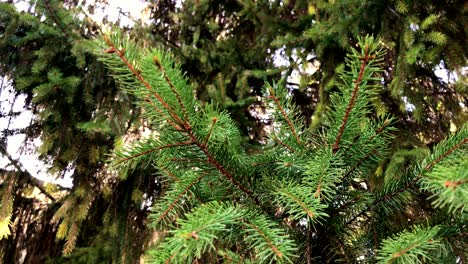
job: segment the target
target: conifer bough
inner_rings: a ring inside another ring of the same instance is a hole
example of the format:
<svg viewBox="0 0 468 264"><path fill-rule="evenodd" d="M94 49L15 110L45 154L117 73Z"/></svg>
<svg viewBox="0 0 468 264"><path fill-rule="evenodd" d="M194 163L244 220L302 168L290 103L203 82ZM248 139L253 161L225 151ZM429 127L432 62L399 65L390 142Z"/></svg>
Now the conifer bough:
<svg viewBox="0 0 468 264"><path fill-rule="evenodd" d="M313 259L327 261L340 259L345 262L418 263L454 259L457 254L451 237L462 237L466 227L467 177L466 141L468 132L467 125L435 147L432 153L414 167L414 171L382 186L372 186L371 179L377 169L385 161L392 138L392 117L387 115L375 115L370 100L378 96L383 52L378 41L371 37L359 39L359 48L351 50L346 60L346 68L340 73L341 79L337 92L330 96L331 105L324 130L318 132L306 127L282 82L265 85L263 103L273 109L275 124L268 144L261 153L249 156L242 142L241 135L235 123L227 113L208 103L203 105L197 101L192 88L172 56L164 50L142 48L118 31L111 36L97 42L100 58L114 73L114 78L125 91L135 96L148 122L156 133L115 151L112 164L122 177L139 167L156 166L160 173L157 180L163 182L163 191L158 200L154 201L150 223L160 234L160 239L146 254L150 263L192 263L197 260L204 263L311 263ZM400 232L389 231L385 221L393 210L400 210L410 203L411 192L431 192L429 201L434 203L434 213L446 216L433 223L420 223ZM445 181L441 174L447 174Z"/></svg>

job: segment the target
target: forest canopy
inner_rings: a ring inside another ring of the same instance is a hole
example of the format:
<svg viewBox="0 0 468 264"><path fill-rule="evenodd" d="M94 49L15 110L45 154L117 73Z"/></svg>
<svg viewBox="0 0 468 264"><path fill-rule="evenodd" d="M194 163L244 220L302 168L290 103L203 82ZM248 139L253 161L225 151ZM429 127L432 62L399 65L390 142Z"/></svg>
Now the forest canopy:
<svg viewBox="0 0 468 264"><path fill-rule="evenodd" d="M114 18L109 15L112 1L77 1L33 0L0 2L0 259L4 263L197 263L467 263L468 146L467 53L466 3L462 1L429 1L397 0L383 1L227 0L141 1L141 13L129 13L122 5ZM44 167L39 174L32 164Z"/></svg>

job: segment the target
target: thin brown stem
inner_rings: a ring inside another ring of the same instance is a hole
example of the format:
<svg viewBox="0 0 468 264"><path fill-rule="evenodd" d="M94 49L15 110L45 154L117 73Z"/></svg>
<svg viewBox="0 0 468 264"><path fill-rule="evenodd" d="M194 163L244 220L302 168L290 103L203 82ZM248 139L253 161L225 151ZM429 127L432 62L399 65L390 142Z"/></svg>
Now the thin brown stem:
<svg viewBox="0 0 468 264"><path fill-rule="evenodd" d="M182 192L179 193L179 194L174 201L171 202L171 203L163 213L161 214L156 222L157 223L158 223L167 216L167 215L189 190L204 177L206 176L206 174L202 174L199 176L187 185Z"/></svg>
<svg viewBox="0 0 468 264"><path fill-rule="evenodd" d="M283 117L287 123L292 133L296 139L296 140L299 144L301 141L296 131L292 122L289 118L286 112L282 106L279 100L274 94L273 88L269 87L270 93L271 95L267 97L273 100L283 116Z"/></svg>
<svg viewBox="0 0 468 264"><path fill-rule="evenodd" d="M104 36L105 41L110 48L110 49L104 52L109 53L116 53L122 61L126 66L141 83L145 86L148 91L152 93L161 104L168 112L170 116L174 119L176 123L181 124L185 124L170 106L159 94L155 92L151 85L143 78L140 71L136 70L132 64L128 60L125 55L125 50L121 50L117 49L110 39Z"/></svg>
<svg viewBox="0 0 468 264"><path fill-rule="evenodd" d="M310 222L308 226L307 227L306 249L306 263L308 264L312 264L312 247L311 243L312 237L312 230L310 224Z"/></svg>
<svg viewBox="0 0 468 264"><path fill-rule="evenodd" d="M155 55L153 58L153 61L158 68L162 73L165 80L168 84L170 88L176 97L184 115L185 123L188 123L189 118L188 117L187 111L180 97L180 95L176 89L175 86L168 76L164 68L157 57Z"/></svg>
<svg viewBox="0 0 468 264"><path fill-rule="evenodd" d="M424 171L428 171L430 170L438 163L443 159L449 155L454 151L464 144L468 142L468 138L464 138L463 140L443 154L438 157L431 163L426 166L425 165Z"/></svg>
<svg viewBox="0 0 468 264"><path fill-rule="evenodd" d="M184 142L180 142L172 144L168 144L166 145L153 148L139 153L119 160L115 163L119 164L126 161L151 153L157 151L167 148L177 147L182 146L187 146L193 144L193 142L191 141L186 141Z"/></svg>
<svg viewBox="0 0 468 264"><path fill-rule="evenodd" d="M355 104L360 85L364 76L365 69L369 61L375 57L373 56L369 56L369 49L367 45L365 48L365 54L363 58L362 57L362 62L357 80L353 82L355 83L355 85L351 98L348 105L344 116L337 136L334 144L332 148L333 149L333 153L335 153L340 149L340 145L339 144L343 135L345 128L349 118L349 116Z"/></svg>
<svg viewBox="0 0 468 264"><path fill-rule="evenodd" d="M46 8L57 26L67 39L69 38L69 36L67 32L65 30L61 24L59 20L55 15L55 13L50 6L49 0L44 0L43 2Z"/></svg>
<svg viewBox="0 0 468 264"><path fill-rule="evenodd" d="M468 138L464 138L463 140L438 157L431 163L426 166L421 173L417 175L410 181L404 186L398 190L384 196L376 200L370 205L347 222L347 224L349 224L353 222L360 216L371 210L373 208L379 204L384 201L386 201L403 192L407 190L418 182L423 173L431 169L438 163L446 157L451 153L460 147L464 144L468 142Z"/></svg>

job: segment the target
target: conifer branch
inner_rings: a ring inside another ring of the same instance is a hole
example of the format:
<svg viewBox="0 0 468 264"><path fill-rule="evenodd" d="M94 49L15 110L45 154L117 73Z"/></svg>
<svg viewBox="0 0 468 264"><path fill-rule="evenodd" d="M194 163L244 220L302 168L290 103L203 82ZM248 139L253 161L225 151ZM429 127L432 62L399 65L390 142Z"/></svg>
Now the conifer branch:
<svg viewBox="0 0 468 264"><path fill-rule="evenodd" d="M252 166L255 166L253 167L258 166L272 164L279 162L281 161L279 160L273 160L269 161L261 162L256 162L252 163Z"/></svg>
<svg viewBox="0 0 468 264"><path fill-rule="evenodd" d="M438 157L432 162L424 167L424 171L429 171L438 163L453 152L464 144L468 142L468 138L464 138L463 140L454 146L444 153Z"/></svg>
<svg viewBox="0 0 468 264"><path fill-rule="evenodd" d="M152 93L156 98L168 112L170 116L174 119L177 124L183 125L184 123L171 107L158 93L154 92L153 88L142 76L140 71L136 70L132 64L130 63L125 55L125 49L120 50L115 47L114 43L106 36L104 36L104 40L111 49L104 51L107 53L116 53L122 61L126 66L139 81L145 86L148 91Z"/></svg>
<svg viewBox="0 0 468 264"><path fill-rule="evenodd" d="M335 239L335 242L339 247L340 252L342 256L344 256L346 263L351 263L349 259L348 254L347 255L344 249L344 246L342 241L338 239Z"/></svg>
<svg viewBox="0 0 468 264"><path fill-rule="evenodd" d="M43 0L43 2L46 8L51 16L53 20L57 26L67 39L69 39L69 35L68 34L65 30L61 24L59 20L55 15L55 13L50 6L50 4L49 0Z"/></svg>
<svg viewBox="0 0 468 264"><path fill-rule="evenodd" d="M234 178L222 165L218 163L216 159L211 155L205 145L202 144L198 142L196 138L193 134L191 130L188 130L189 134L192 139L192 140L196 141L195 144L197 145L207 158L209 163L210 163L223 175L233 184L242 191L258 205L260 205L260 202L256 196L254 196L253 192L242 185L237 181Z"/></svg>
<svg viewBox="0 0 468 264"><path fill-rule="evenodd" d="M363 157L350 169L348 171L343 177L342 175L342 180L346 179L352 173L359 167L368 159L373 155L379 156L378 155L380 154L378 150L374 149L370 151Z"/></svg>
<svg viewBox="0 0 468 264"><path fill-rule="evenodd" d="M291 199L300 206L301 206L303 210L307 213L307 214L312 220L315 217L315 213L310 210L303 202L296 197L290 193L283 191L280 192L285 195Z"/></svg>
<svg viewBox="0 0 468 264"><path fill-rule="evenodd" d="M162 73L165 80L168 84L172 92L173 92L177 99L180 107L181 107L183 115L184 115L184 122L185 126L189 126L188 121L189 123L189 120L186 108L181 99L179 94L176 89L175 86L168 76L164 68L161 63L157 57L158 56L154 56L153 59L153 61L157 67Z"/></svg>
<svg viewBox="0 0 468 264"><path fill-rule="evenodd" d="M180 192L176 198L169 204L167 208L158 218L155 223L156 226L161 220L165 218L168 214L176 205L189 190L204 177L206 176L206 174L202 174L196 178L192 181L184 188L182 192Z"/></svg>
<svg viewBox="0 0 468 264"><path fill-rule="evenodd" d="M361 195L357 195L357 196L350 200L345 203L335 210L332 214L332 216L334 216L340 212L341 212L351 205L354 204L362 198L362 196Z"/></svg>
<svg viewBox="0 0 468 264"><path fill-rule="evenodd" d="M382 126L376 129L375 131L376 133L367 139L363 144L364 145L368 145L366 144L373 142L371 141L385 131L385 127L386 129L392 122L385 120ZM354 144L360 139L360 135L357 135L356 137L350 145L348 146L347 147L343 153L344 154L345 154L354 147ZM352 156L349 154L345 157L348 158Z"/></svg>
<svg viewBox="0 0 468 264"><path fill-rule="evenodd" d="M399 251L394 253L391 258L386 262L389 263L393 263L395 260L404 255L411 250L419 245L419 244L420 243L416 242ZM430 240L426 241L429 243L430 243Z"/></svg>
<svg viewBox="0 0 468 264"><path fill-rule="evenodd" d="M347 225L353 222L360 216L371 210L382 202L386 201L407 190L414 185L419 181L421 176L426 172L432 169L435 165L441 161L464 144L468 142L468 138L464 138L464 139L439 156L432 162L424 167L423 170L404 186L401 188L376 200L362 211L356 215L346 223Z"/></svg>
<svg viewBox="0 0 468 264"><path fill-rule="evenodd" d="M20 162L12 157L7 151L5 147L1 144L0 145L0 153L5 156L7 157L7 158L10 162L21 174L22 175L27 176L28 182L32 184L42 193L53 202L57 201L56 200L53 196L46 191L43 186L44 184L43 182L37 179L28 172L27 170L23 169L23 168Z"/></svg>
<svg viewBox="0 0 468 264"><path fill-rule="evenodd" d="M349 116L355 103L359 89L359 87L362 81L364 76L364 72L368 62L376 57L373 55L369 56L369 48L367 44L364 49L365 49L364 56L362 59L362 61L359 73L357 80L354 81L355 85L351 98L348 105L344 116L337 136L334 144L332 148L333 149L333 153L335 153L340 149L340 145L339 144L343 135L345 127L348 121Z"/></svg>
<svg viewBox="0 0 468 264"><path fill-rule="evenodd" d="M273 136L272 139L277 143L282 146L286 148L290 151L294 153L296 152L293 148L282 141L275 136Z"/></svg>
<svg viewBox="0 0 468 264"><path fill-rule="evenodd" d="M173 179L178 182L180 182L180 179L171 172L168 169L161 166L158 168L161 169L163 171Z"/></svg>
<svg viewBox="0 0 468 264"><path fill-rule="evenodd" d="M178 253L179 252L176 252L171 255L170 256L164 263L166 264L170 264L171 262L175 257Z"/></svg>
<svg viewBox="0 0 468 264"><path fill-rule="evenodd" d="M206 160L204 159L199 159L183 158L171 158L171 161L178 162L182 162L186 163L189 162L198 163L196 162L201 163L205 163L209 164L210 163Z"/></svg>
<svg viewBox="0 0 468 264"><path fill-rule="evenodd" d="M156 111L163 116L167 117L166 113L165 113L154 104L154 102L149 99L150 95L151 94L148 94L144 101L150 104L153 108ZM179 131L183 130L180 125L177 124L173 121L168 118L167 119L166 121L177 131Z"/></svg>
<svg viewBox="0 0 468 264"><path fill-rule="evenodd" d="M138 157L157 151L167 148L171 148L175 147L192 145L194 143L191 141L186 141L184 142L180 142L171 144L163 145L165 146L160 146L141 152L125 158L116 161L116 164L119 164Z"/></svg>
<svg viewBox="0 0 468 264"><path fill-rule="evenodd" d="M218 119L215 117L212 118L212 122L211 124L208 132L205 138L202 143L202 144L206 146L210 138L213 131L214 127L217 122Z"/></svg>
<svg viewBox="0 0 468 264"><path fill-rule="evenodd" d="M301 143L301 141L296 131L292 122L289 118L286 112L282 106L278 98L276 97L274 92L271 86L269 86L269 90L270 94L268 97L268 98L273 100L283 116L295 138L297 142L297 143Z"/></svg>
<svg viewBox="0 0 468 264"><path fill-rule="evenodd" d="M267 244L279 259L282 259L283 257L283 253L275 246L273 242L259 227L255 225L251 222L245 219L244 218L244 222L250 227L254 230L265 240Z"/></svg>

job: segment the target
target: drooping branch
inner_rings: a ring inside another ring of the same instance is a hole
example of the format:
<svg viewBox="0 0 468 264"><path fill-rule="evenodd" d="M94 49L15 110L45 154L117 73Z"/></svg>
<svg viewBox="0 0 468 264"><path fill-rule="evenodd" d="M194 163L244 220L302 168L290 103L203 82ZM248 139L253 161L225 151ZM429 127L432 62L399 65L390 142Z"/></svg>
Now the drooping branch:
<svg viewBox="0 0 468 264"><path fill-rule="evenodd" d="M0 153L6 157L10 162L22 175L27 177L27 181L32 184L36 187L48 198L53 202L57 201L56 200L52 195L47 192L43 186L44 182L37 179L32 176L28 171L24 169L20 162L17 160L12 158L3 145L0 144Z"/></svg>

